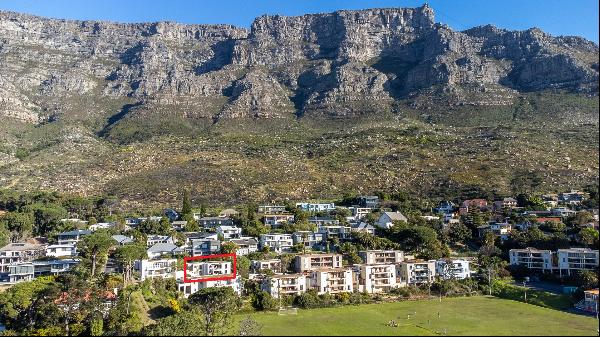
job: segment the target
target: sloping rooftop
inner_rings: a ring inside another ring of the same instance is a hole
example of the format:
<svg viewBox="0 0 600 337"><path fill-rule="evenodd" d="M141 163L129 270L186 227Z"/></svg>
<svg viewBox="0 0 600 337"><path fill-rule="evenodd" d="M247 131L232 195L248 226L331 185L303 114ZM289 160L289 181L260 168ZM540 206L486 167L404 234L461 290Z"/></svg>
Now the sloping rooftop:
<svg viewBox="0 0 600 337"><path fill-rule="evenodd" d="M22 243L10 243L5 246L1 248L0 247L0 251L19 251L36 250L40 250L45 248L45 245L38 244Z"/></svg>
<svg viewBox="0 0 600 337"><path fill-rule="evenodd" d="M173 253L180 253L184 251L179 247L171 243L156 243L146 251L148 251L148 253L160 253L164 252Z"/></svg>
<svg viewBox="0 0 600 337"><path fill-rule="evenodd" d="M388 216L392 221L406 221L408 220L402 213L398 212L385 212L384 214Z"/></svg>

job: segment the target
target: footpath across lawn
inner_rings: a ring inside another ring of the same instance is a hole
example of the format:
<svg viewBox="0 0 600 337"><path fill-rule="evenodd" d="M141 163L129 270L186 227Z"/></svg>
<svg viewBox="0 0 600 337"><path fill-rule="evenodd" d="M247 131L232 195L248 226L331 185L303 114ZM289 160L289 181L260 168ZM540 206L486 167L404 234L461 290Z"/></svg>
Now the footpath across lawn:
<svg viewBox="0 0 600 337"><path fill-rule="evenodd" d="M597 335L598 323L594 318L582 316L528 304L494 297L478 296L477 297L445 298L441 301L435 300L410 301L306 310L298 310L297 315L280 315L276 312L258 313L250 314L252 318L261 323L263 335L434 335L438 334L457 335ZM391 327L386 324L393 319L399 327Z"/></svg>

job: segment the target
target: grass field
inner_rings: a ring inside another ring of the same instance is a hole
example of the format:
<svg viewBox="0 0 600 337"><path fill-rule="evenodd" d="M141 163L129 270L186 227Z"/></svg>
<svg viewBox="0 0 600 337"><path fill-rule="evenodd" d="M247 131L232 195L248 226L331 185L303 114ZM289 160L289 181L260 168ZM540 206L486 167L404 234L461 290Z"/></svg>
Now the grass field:
<svg viewBox="0 0 600 337"><path fill-rule="evenodd" d="M262 325L263 335L429 335L444 334L444 330L449 335L597 335L598 323L594 318L577 315L513 301L490 297L444 298L441 303L436 300L428 301L414 301L308 310L299 310L297 315L280 316L275 312L251 314ZM399 327L390 327L385 324L394 318ZM406 318L411 313L410 319Z"/></svg>

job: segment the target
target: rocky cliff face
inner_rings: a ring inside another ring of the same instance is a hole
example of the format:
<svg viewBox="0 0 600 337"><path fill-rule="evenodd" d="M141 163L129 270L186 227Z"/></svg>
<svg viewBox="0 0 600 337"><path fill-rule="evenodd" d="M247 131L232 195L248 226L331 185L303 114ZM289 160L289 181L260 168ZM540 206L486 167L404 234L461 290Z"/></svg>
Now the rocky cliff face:
<svg viewBox="0 0 600 337"><path fill-rule="evenodd" d="M578 37L553 37L537 29L516 32L485 26L458 32L435 22L433 10L426 6L418 8L375 9L308 15L297 17L265 16L257 18L249 31L226 25L186 25L166 22L139 24L57 20L0 11L0 115L32 123L58 119L94 120L100 123L115 124L126 114L128 105L144 106L145 112L166 111L189 118L261 118L307 116L344 116L389 110L395 101L443 93L446 104L503 105L511 104L520 91L562 89L598 94L598 45Z"/></svg>

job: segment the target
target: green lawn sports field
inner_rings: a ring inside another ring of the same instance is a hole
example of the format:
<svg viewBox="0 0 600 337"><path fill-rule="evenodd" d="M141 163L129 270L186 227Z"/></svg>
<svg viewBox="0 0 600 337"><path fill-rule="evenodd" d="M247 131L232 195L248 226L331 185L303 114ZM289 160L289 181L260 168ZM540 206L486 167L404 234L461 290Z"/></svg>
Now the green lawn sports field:
<svg viewBox="0 0 600 337"><path fill-rule="evenodd" d="M433 335L446 333L450 335L597 335L598 323L594 318L559 311L509 300L505 300L492 297L470 297L425 301L407 301L392 303L305 310L298 310L297 315L280 315L276 312L256 313L250 315L262 325L262 332L266 335ZM396 320L398 327L386 326L390 320Z"/></svg>

